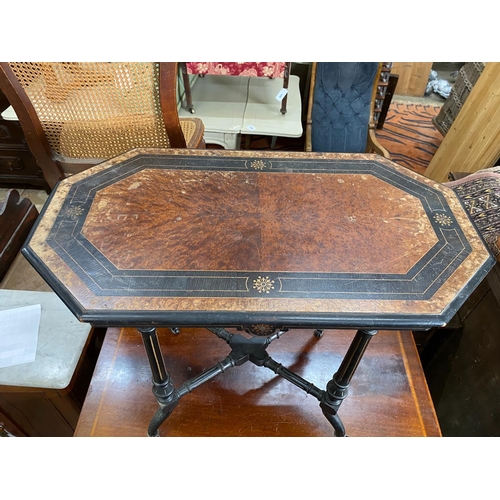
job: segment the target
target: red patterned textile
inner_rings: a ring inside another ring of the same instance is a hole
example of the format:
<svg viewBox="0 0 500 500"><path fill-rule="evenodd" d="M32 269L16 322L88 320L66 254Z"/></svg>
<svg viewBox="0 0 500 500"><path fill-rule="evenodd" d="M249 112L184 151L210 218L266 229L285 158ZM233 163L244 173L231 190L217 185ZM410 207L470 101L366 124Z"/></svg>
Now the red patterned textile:
<svg viewBox="0 0 500 500"><path fill-rule="evenodd" d="M285 62L187 62L186 65L188 74L200 74L240 76L273 77L284 77Z"/></svg>

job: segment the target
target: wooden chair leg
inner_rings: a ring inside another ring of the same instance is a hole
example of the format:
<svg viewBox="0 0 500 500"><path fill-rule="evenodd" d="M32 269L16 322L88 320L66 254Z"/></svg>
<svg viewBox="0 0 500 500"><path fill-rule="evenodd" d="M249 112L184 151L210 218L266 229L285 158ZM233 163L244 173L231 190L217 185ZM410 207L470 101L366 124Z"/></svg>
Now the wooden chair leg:
<svg viewBox="0 0 500 500"><path fill-rule="evenodd" d="M380 113L376 128L378 129L382 129L390 106L397 84L400 75L395 74L391 74L389 77L388 85Z"/></svg>
<svg viewBox="0 0 500 500"><path fill-rule="evenodd" d="M180 62L179 65L181 69L184 87L186 100L187 108L190 113L194 114L194 106L193 106L191 90L190 85L189 76L187 72L187 67L185 62Z"/></svg>
<svg viewBox="0 0 500 500"><path fill-rule="evenodd" d="M288 89L290 72L291 68L291 62L287 63L286 64L284 71L283 85L283 89ZM282 100L281 103L281 107L280 111L282 114L286 114L287 110L287 98L288 94L286 94Z"/></svg>

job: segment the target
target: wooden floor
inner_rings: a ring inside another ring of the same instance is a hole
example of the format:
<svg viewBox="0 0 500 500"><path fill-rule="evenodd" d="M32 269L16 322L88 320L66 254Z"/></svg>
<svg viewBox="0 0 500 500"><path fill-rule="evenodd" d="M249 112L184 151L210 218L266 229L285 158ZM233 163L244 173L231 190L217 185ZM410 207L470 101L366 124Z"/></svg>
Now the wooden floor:
<svg viewBox="0 0 500 500"><path fill-rule="evenodd" d="M333 436L333 430L322 414L317 400L264 368L248 363L231 369L184 397L170 417L160 428L160 436L289 436ZM339 411L349 436L440 436L440 430L411 333L382 331L373 338L354 376L349 395ZM145 436L148 423L158 406L151 390L151 376L141 338L136 329L108 329L108 331L74 436ZM340 362L355 332L327 330L321 339L315 338L312 331L291 330L269 347L268 352L277 361L323 389ZM167 366L177 386L223 359L229 352L229 346L205 329L185 329L177 336L165 329L159 329L159 337Z"/></svg>

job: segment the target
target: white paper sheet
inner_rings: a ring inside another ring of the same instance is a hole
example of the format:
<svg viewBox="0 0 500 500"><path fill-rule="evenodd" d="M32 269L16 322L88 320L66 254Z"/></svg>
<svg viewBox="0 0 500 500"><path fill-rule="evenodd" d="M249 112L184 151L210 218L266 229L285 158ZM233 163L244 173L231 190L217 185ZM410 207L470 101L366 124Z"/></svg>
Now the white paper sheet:
<svg viewBox="0 0 500 500"><path fill-rule="evenodd" d="M30 306L22 307L0 311L0 368L32 362L35 360L36 354L41 314L41 305L37 304Z"/></svg>

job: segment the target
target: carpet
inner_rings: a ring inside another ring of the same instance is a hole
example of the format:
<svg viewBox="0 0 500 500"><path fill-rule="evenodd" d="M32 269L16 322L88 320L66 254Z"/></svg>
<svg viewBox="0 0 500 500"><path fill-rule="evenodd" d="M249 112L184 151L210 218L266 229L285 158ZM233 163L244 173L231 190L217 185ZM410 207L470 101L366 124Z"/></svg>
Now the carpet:
<svg viewBox="0 0 500 500"><path fill-rule="evenodd" d="M442 107L433 105L397 102L392 102L382 129L376 129L376 136L381 144L389 151L391 160L400 165L410 169L418 173L423 174L442 141L443 137L432 123L432 118L436 116Z"/></svg>

